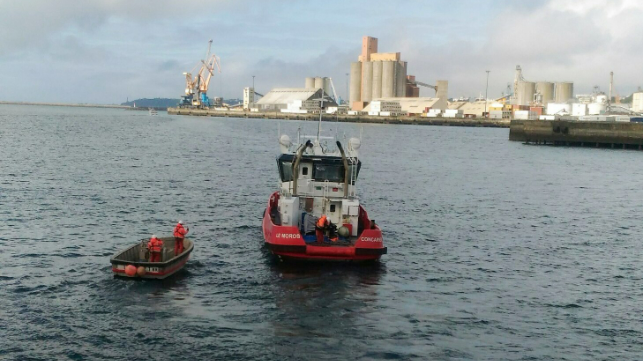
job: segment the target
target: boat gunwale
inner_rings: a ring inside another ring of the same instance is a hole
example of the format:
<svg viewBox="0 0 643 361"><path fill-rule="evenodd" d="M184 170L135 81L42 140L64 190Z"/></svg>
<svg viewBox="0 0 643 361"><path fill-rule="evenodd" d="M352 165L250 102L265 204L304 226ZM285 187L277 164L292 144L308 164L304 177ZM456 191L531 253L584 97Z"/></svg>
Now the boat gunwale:
<svg viewBox="0 0 643 361"><path fill-rule="evenodd" d="M148 266L153 266L165 268L182 259L189 256L192 251L194 247L194 242L188 238L184 238L190 241L190 246L183 252L181 254L170 259L162 262L136 261L129 261L121 259L118 259L118 257L136 247L140 245L141 241L145 241L147 239L142 239L137 243L125 249L114 254L110 259L110 263L113 265L123 265ZM158 239L165 240L170 240L175 238L173 237L162 237Z"/></svg>

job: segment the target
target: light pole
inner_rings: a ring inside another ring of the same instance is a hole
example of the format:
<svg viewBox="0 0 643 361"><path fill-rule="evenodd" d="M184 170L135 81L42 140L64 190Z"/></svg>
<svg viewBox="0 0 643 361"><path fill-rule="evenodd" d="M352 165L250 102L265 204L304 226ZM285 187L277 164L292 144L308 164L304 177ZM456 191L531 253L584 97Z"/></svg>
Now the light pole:
<svg viewBox="0 0 643 361"><path fill-rule="evenodd" d="M487 75L486 87L485 98L485 118L488 118L487 107L488 91L489 75L490 71L488 70L486 71Z"/></svg>

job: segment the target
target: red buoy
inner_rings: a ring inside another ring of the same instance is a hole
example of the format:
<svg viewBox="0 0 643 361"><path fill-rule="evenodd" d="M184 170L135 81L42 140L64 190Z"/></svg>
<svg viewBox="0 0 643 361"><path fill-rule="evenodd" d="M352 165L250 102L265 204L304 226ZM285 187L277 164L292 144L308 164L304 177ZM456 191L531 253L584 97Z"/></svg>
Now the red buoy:
<svg viewBox="0 0 643 361"><path fill-rule="evenodd" d="M145 275L146 272L145 267L141 266L140 265L137 269L137 275L141 277Z"/></svg>
<svg viewBox="0 0 643 361"><path fill-rule="evenodd" d="M135 276L137 272L137 268L133 265L128 265L125 267L125 271L126 275L131 277Z"/></svg>

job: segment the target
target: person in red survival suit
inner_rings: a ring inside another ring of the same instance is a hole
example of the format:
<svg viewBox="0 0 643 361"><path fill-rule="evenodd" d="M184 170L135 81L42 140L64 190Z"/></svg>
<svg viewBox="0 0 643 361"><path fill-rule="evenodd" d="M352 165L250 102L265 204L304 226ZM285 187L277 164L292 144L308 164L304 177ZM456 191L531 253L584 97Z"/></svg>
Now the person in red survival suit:
<svg viewBox="0 0 643 361"><path fill-rule="evenodd" d="M329 226L329 222L326 216L327 215L322 215L318 220L315 227L316 231L316 236L318 244L319 243L323 243L325 231L327 230Z"/></svg>
<svg viewBox="0 0 643 361"><path fill-rule="evenodd" d="M178 255L182 253L184 249L184 245L183 243L185 236L189 231L189 227L187 227L187 229L183 227L183 221L179 220L177 225L175 226L173 234L175 238L175 255Z"/></svg>
<svg viewBox="0 0 643 361"><path fill-rule="evenodd" d="M150 253L149 260L151 262L160 262L161 260L161 253L163 245L163 242L154 235L152 235L148 243L148 249Z"/></svg>

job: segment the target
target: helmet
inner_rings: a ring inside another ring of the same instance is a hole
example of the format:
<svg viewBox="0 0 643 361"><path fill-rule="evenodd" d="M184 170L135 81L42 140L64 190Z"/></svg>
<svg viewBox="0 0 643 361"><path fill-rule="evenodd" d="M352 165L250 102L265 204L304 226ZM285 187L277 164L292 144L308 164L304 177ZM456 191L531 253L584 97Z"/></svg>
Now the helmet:
<svg viewBox="0 0 643 361"><path fill-rule="evenodd" d="M152 238L156 238L156 235L154 234L150 237Z"/></svg>
<svg viewBox="0 0 643 361"><path fill-rule="evenodd" d="M180 220L177 222L182 225L184 223L182 222L184 221Z"/></svg>

